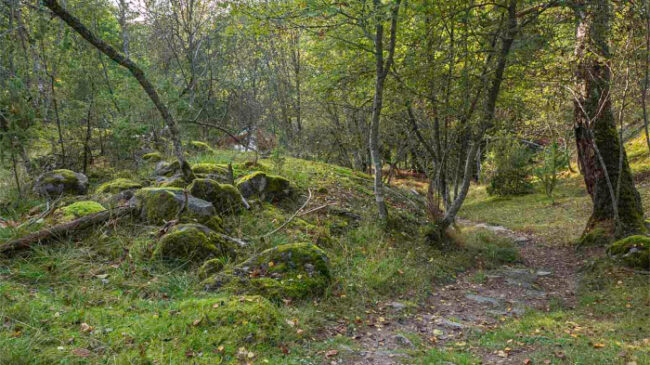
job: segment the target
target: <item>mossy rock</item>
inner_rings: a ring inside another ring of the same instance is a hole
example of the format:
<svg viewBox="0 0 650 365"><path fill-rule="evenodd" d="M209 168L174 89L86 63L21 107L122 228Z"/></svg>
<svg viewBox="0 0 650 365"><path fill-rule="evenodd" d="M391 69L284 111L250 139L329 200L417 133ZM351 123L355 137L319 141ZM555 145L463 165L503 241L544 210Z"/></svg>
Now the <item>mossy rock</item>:
<svg viewBox="0 0 650 365"><path fill-rule="evenodd" d="M69 221L91 214L107 210L99 203L94 201L79 201L64 207L60 209L65 221Z"/></svg>
<svg viewBox="0 0 650 365"><path fill-rule="evenodd" d="M215 274L219 273L224 267L224 260L220 258L216 258L205 261L199 269L198 275L200 279L204 280Z"/></svg>
<svg viewBox="0 0 650 365"><path fill-rule="evenodd" d="M230 352L233 357L238 349L243 346L249 349L254 348L259 345L265 347L277 345L286 329L286 323L276 306L268 300L260 296L227 296L220 298L192 299L180 303L179 313L192 313L192 318L201 320L196 324L196 330L203 332L206 343L223 344L226 353Z"/></svg>
<svg viewBox="0 0 650 365"><path fill-rule="evenodd" d="M158 162L164 159L161 153L156 151L155 152L147 153L142 156L142 159L149 162Z"/></svg>
<svg viewBox="0 0 650 365"><path fill-rule="evenodd" d="M190 141L188 145L188 149L198 152L205 152L203 153L209 152L213 152L213 150L207 143L200 141Z"/></svg>
<svg viewBox="0 0 650 365"><path fill-rule="evenodd" d="M123 178L119 178L102 184L96 189L96 194L103 194L107 193L116 194L128 190L134 190L142 188L142 184L138 182L129 179Z"/></svg>
<svg viewBox="0 0 650 365"><path fill-rule="evenodd" d="M300 299L323 294L330 281L329 259L323 250L312 244L306 243L295 243L282 245L266 250L238 265L232 270L219 273L204 281L204 285L209 289L221 288L239 293L250 293L259 294L274 300L280 300L286 298Z"/></svg>
<svg viewBox="0 0 650 365"><path fill-rule="evenodd" d="M173 227L167 234L160 238L153 253L154 258L168 260L201 261L213 258L234 256L234 249L231 244L211 229L205 226L198 224L182 224Z"/></svg>
<svg viewBox="0 0 650 365"><path fill-rule="evenodd" d="M608 253L612 256L623 261L627 266L649 270L650 270L650 236L634 235L615 242L607 249Z"/></svg>
<svg viewBox="0 0 650 365"><path fill-rule="evenodd" d="M135 195L130 201L130 205L135 206L139 212L140 217L144 220L152 224L162 224L176 218L182 207L187 203L187 208L183 214L183 219L194 219L203 224L214 226L212 222L220 220L216 216L216 211L212 203L197 198L185 193L184 189L167 187L165 188L144 188L137 191Z"/></svg>
<svg viewBox="0 0 650 365"><path fill-rule="evenodd" d="M172 161L174 162L161 161L157 163L154 172L155 176L165 176L169 177L175 175L181 171L180 167L180 163L178 160Z"/></svg>
<svg viewBox="0 0 650 365"><path fill-rule="evenodd" d="M236 213L241 211L243 206L242 197L238 189L231 185L227 184L221 184L214 180L208 179L195 179L188 188L188 189L193 196L211 202L220 214Z"/></svg>
<svg viewBox="0 0 650 365"><path fill-rule="evenodd" d="M65 169L58 169L43 174L38 177L34 185L34 191L40 195L45 196L58 196L62 194L81 195L85 195L88 190L88 179L84 174L78 173Z"/></svg>
<svg viewBox="0 0 650 365"><path fill-rule="evenodd" d="M290 196L293 194L294 190L291 183L288 179L278 176L265 173L266 172L257 171L241 178L237 181L236 185L242 195L246 198L253 196L258 196L262 199L267 199L272 200L285 198Z"/></svg>
<svg viewBox="0 0 650 365"><path fill-rule="evenodd" d="M208 178L216 181L220 183L231 183L231 178L228 169L227 165L208 163L199 163L192 166L192 171L197 177L204 178Z"/></svg>

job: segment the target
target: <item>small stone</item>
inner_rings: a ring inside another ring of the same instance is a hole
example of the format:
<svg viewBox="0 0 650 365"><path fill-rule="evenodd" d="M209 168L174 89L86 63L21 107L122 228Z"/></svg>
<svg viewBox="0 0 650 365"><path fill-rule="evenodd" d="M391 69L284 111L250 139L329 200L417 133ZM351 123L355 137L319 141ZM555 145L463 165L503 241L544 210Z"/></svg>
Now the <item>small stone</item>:
<svg viewBox="0 0 650 365"><path fill-rule="evenodd" d="M550 271L546 271L540 270L538 271L537 271L536 275L540 277L548 276L552 274L552 272Z"/></svg>
<svg viewBox="0 0 650 365"><path fill-rule="evenodd" d="M402 346L409 347L414 347L413 343L406 337L404 335L398 334L393 337L396 343Z"/></svg>

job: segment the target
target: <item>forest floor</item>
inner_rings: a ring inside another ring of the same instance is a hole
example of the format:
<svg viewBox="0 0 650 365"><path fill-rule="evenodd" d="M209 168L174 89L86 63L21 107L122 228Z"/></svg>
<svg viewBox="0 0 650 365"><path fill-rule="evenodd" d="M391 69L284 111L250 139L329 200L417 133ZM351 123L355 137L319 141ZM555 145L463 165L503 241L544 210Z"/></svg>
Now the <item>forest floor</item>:
<svg viewBox="0 0 650 365"><path fill-rule="evenodd" d="M251 241L251 245L240 250L238 261L270 247L299 241L317 243L330 257L332 281L323 295L305 300L264 301L220 291L205 291L194 263L174 264L153 259L145 249L154 243L159 228L136 220L107 224L88 232L37 247L12 258L0 258L0 364L144 364L159 363L182 364L286 364L290 365L395 364L467 365L472 364L650 364L650 276L621 267L604 255L602 248L576 249L574 244L590 214L590 203L578 175L564 175L552 200L537 190L527 195L504 198L487 196L484 186L473 186L460 215L464 218L452 233L455 245L439 248L423 239L422 229L426 227L422 198L409 190L424 188L419 180L396 181L387 191L391 219L386 226L376 223L372 202L372 178L362 173L329 164L288 158L281 167L268 159L249 167L250 156L235 157L228 151L192 156L191 163L221 163L233 161L236 177L258 170L279 173L293 181L301 192L298 200L281 204L259 201L240 215L224 216L224 226L230 235ZM4 206L6 222L21 222L38 213L44 201L11 197L9 189L0 189L0 202L15 202ZM93 186L122 175L150 182L152 165L134 169L117 170L100 168L104 175L90 175ZM201 320L214 317L214 303L235 303L238 311L227 326ZM633 167L641 171L650 164L650 155L631 149ZM645 207L650 206L650 184L640 179L638 185ZM17 233L11 226L0 228L2 239ZM312 196L302 214L295 214L310 192ZM279 228L283 228L267 239L253 239ZM238 262L228 261L227 269Z"/></svg>

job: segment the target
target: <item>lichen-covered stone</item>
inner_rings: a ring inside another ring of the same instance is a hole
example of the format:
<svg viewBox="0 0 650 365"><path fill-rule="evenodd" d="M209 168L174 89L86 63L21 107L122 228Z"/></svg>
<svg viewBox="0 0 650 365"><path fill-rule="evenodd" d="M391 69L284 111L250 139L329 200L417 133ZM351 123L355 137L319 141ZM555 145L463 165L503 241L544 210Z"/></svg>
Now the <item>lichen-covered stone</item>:
<svg viewBox="0 0 650 365"><path fill-rule="evenodd" d="M232 245L211 229L205 226L198 224L182 224L173 227L167 234L160 238L153 253L154 258L169 260L178 260L199 261L219 257L234 256L234 251Z"/></svg>
<svg viewBox="0 0 650 365"><path fill-rule="evenodd" d="M232 270L217 274L208 279L204 283L207 289L222 288L239 293L256 293L275 300L286 298L293 298L297 299L322 294L330 282L329 260L325 252L313 244L304 243L282 245L266 250L238 265Z"/></svg>
<svg viewBox="0 0 650 365"><path fill-rule="evenodd" d="M143 160L150 162L158 162L162 160L163 158L162 154L161 153L156 151L157 152L153 152L145 154L142 157Z"/></svg>
<svg viewBox="0 0 650 365"><path fill-rule="evenodd" d="M129 179L123 178L119 178L102 184L96 189L96 194L102 194L107 193L116 194L126 190L134 190L142 188L142 184L138 182Z"/></svg>
<svg viewBox="0 0 650 365"><path fill-rule="evenodd" d="M220 272L224 267L224 262L221 258L212 259L205 261L199 269L198 274L199 278L204 280L211 276Z"/></svg>
<svg viewBox="0 0 650 365"><path fill-rule="evenodd" d="M180 162L176 160L172 162L162 161L158 162L155 167L154 174L157 176L172 176L180 172Z"/></svg>
<svg viewBox="0 0 650 365"><path fill-rule="evenodd" d="M188 188L188 189L192 195L212 203L219 213L225 214L240 212L243 206L242 197L238 189L231 185L227 184L219 184L217 181L209 179L195 179Z"/></svg>
<svg viewBox="0 0 650 365"><path fill-rule="evenodd" d="M96 213L107 210L99 203L94 201L79 201L61 208L64 220L71 220L79 218L93 213Z"/></svg>
<svg viewBox="0 0 650 365"><path fill-rule="evenodd" d="M237 181L236 185L242 195L246 198L253 196L258 196L262 199L268 199L272 200L277 199L281 199L289 196L294 192L290 181L285 178L279 176L267 174L265 172L257 171L241 178Z"/></svg>
<svg viewBox="0 0 650 365"><path fill-rule="evenodd" d="M194 219L201 223L212 220L217 213L212 203L197 198L185 193L184 189L167 187L165 188L144 188L137 191L135 195L130 201L130 205L135 206L139 212L140 217L144 220L152 224L161 224L176 218L182 207L187 203L187 208L182 216Z"/></svg>
<svg viewBox="0 0 650 365"><path fill-rule="evenodd" d="M45 196L58 196L62 194L81 195L86 195L88 188L88 178L83 174L64 169L58 169L43 174L38 177L34 185L34 191L40 195Z"/></svg>
<svg viewBox="0 0 650 365"><path fill-rule="evenodd" d="M617 241L610 246L607 251L612 256L623 261L628 266L650 270L650 236L635 235Z"/></svg>

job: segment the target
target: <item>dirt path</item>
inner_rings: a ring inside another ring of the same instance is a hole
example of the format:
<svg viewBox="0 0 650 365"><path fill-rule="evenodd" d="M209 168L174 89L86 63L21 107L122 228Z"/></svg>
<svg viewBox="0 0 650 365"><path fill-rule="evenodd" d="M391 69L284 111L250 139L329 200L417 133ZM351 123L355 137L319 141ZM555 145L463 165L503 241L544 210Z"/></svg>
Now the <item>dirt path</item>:
<svg viewBox="0 0 650 365"><path fill-rule="evenodd" d="M415 347L412 340L402 334L415 334L429 345L440 347L466 347L465 341L469 334L490 332L509 317L522 315L528 309L548 310L553 301L571 309L575 304L576 273L583 260L573 248L550 246L532 236L510 230L504 227L461 221L462 225L480 228L512 238L519 247L522 263L482 272L470 271L460 274L455 283L437 289L426 305L412 312L401 302L393 302L380 304L374 314L375 321L367 324L365 331L354 336L355 347L363 350L341 347L339 360L332 360L330 364L372 364L383 365L416 363L408 351ZM483 360L483 364L523 364L527 354L535 349L517 345L517 350L492 352L482 349L470 348L475 355ZM393 323L386 320L384 316L401 318Z"/></svg>

